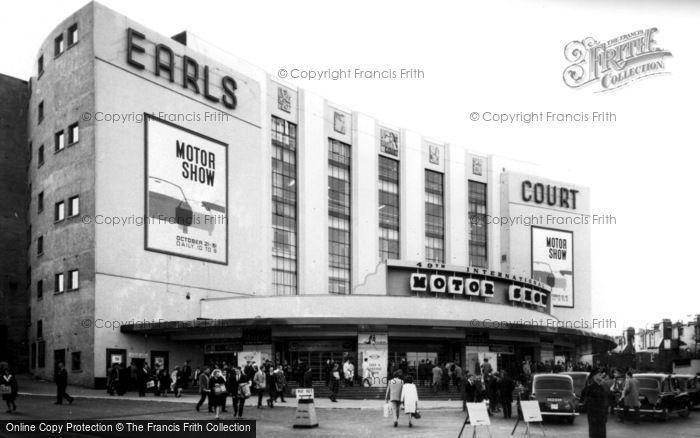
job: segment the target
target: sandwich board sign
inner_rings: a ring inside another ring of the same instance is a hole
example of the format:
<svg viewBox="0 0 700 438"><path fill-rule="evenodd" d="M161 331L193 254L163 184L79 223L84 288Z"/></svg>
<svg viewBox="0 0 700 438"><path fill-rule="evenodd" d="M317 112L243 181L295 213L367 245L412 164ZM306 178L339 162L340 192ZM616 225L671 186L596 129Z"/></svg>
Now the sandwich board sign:
<svg viewBox="0 0 700 438"><path fill-rule="evenodd" d="M315 410L314 399L314 392L313 388L298 388L296 391L297 406L294 425L292 426L295 428L311 428L319 426Z"/></svg>

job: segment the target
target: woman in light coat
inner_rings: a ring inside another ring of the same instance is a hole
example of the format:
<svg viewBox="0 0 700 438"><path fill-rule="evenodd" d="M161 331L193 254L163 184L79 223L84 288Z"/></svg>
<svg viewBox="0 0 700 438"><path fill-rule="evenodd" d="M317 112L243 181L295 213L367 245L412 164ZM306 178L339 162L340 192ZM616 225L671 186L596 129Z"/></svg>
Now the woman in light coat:
<svg viewBox="0 0 700 438"><path fill-rule="evenodd" d="M409 427L412 427L412 418L417 414L418 410L418 394L416 386L413 382L413 378L411 375L407 375L405 378L401 393L401 401L404 406L404 412L408 415Z"/></svg>

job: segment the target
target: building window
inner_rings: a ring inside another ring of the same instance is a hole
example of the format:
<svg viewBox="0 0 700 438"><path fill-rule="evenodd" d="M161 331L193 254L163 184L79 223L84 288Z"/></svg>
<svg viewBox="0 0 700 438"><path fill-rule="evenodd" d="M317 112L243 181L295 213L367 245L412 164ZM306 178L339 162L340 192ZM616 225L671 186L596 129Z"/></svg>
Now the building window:
<svg viewBox="0 0 700 438"><path fill-rule="evenodd" d="M65 148L65 135L63 129L55 134L55 152L59 152Z"/></svg>
<svg viewBox="0 0 700 438"><path fill-rule="evenodd" d="M30 163L33 158L33 142L30 141L28 147L29 145L29 156L28 160ZM29 163L28 164L29 166Z"/></svg>
<svg viewBox="0 0 700 438"><path fill-rule="evenodd" d="M38 150L38 167L41 167L44 163L44 145L41 145Z"/></svg>
<svg viewBox="0 0 700 438"><path fill-rule="evenodd" d="M76 23L69 27L68 30L67 39L67 43L69 47L77 43L78 41L78 24Z"/></svg>
<svg viewBox="0 0 700 438"><path fill-rule="evenodd" d="M34 341L31 345L31 359L30 366L32 369L36 368L37 364L37 345Z"/></svg>
<svg viewBox="0 0 700 438"><path fill-rule="evenodd" d="M43 337L43 321L41 320L37 320L36 326L37 334L37 339L42 339Z"/></svg>
<svg viewBox="0 0 700 438"><path fill-rule="evenodd" d="M282 119L273 116L271 121L272 131L272 216L273 238L273 288L276 295L297 295L297 197L296 144L297 138L295 125Z"/></svg>
<svg viewBox="0 0 700 438"><path fill-rule="evenodd" d="M64 50L64 41L63 36L62 34L55 38L54 43L55 52L55 56L58 56L62 54Z"/></svg>
<svg viewBox="0 0 700 438"><path fill-rule="evenodd" d="M43 236L39 236L37 240L37 255L39 256L43 254Z"/></svg>
<svg viewBox="0 0 700 438"><path fill-rule="evenodd" d="M45 366L45 341L40 341L36 344L38 344L38 368L44 368Z"/></svg>
<svg viewBox="0 0 700 438"><path fill-rule="evenodd" d="M350 176L351 146L329 138L329 169L328 184L329 206L329 292L339 294L349 294L351 285L351 248L350 244L351 230L350 226L351 214L351 194L350 189L351 180Z"/></svg>
<svg viewBox="0 0 700 438"><path fill-rule="evenodd" d="M32 225L30 224L29 224L26 231L26 236L27 248L29 248L31 244L32 229Z"/></svg>
<svg viewBox="0 0 700 438"><path fill-rule="evenodd" d="M68 286L68 290L75 290L79 289L79 271L77 270L70 270L69 273L68 282L69 280Z"/></svg>
<svg viewBox="0 0 700 438"><path fill-rule="evenodd" d="M38 123L40 125L44 118L44 103L42 100L38 105L37 109Z"/></svg>
<svg viewBox="0 0 700 438"><path fill-rule="evenodd" d="M38 58L37 65L37 74L39 78L44 72L44 59L43 54Z"/></svg>
<svg viewBox="0 0 700 438"><path fill-rule="evenodd" d="M380 260L393 259L399 259L399 227L400 223L399 216L399 161L379 155L379 182L378 196L379 204L379 256Z"/></svg>
<svg viewBox="0 0 700 438"><path fill-rule="evenodd" d="M444 174L425 169L425 259L427 262L440 263L445 263L444 244Z"/></svg>
<svg viewBox="0 0 700 438"><path fill-rule="evenodd" d="M469 262L471 266L486 268L488 266L487 251L487 228L486 224L487 206L487 184L468 180L468 194L469 240Z"/></svg>
<svg viewBox="0 0 700 438"><path fill-rule="evenodd" d="M79 205L80 205L79 200L79 196L75 196L70 198L69 197L68 216L71 217L76 216L79 214L80 210Z"/></svg>
<svg viewBox="0 0 700 438"><path fill-rule="evenodd" d="M55 274L54 291L54 293L60 293L64 292L65 289L64 278L65 277L63 273L57 273L59 274Z"/></svg>
<svg viewBox="0 0 700 438"><path fill-rule="evenodd" d="M80 371L81 369L81 353L79 352L71 352L71 371Z"/></svg>
<svg viewBox="0 0 700 438"><path fill-rule="evenodd" d="M65 219L65 201L61 201L55 204L55 216L54 220L56 221L60 221L64 219Z"/></svg>
<svg viewBox="0 0 700 438"><path fill-rule="evenodd" d="M38 195L37 200L37 213L41 213L43 211L44 207L44 192L40 192Z"/></svg>
<svg viewBox="0 0 700 438"><path fill-rule="evenodd" d="M79 140L79 127L78 122L74 124L69 126L68 131L68 145L72 145L78 142Z"/></svg>
<svg viewBox="0 0 700 438"><path fill-rule="evenodd" d="M37 280L37 299L42 299L43 297L43 280L39 280L38 282Z"/></svg>

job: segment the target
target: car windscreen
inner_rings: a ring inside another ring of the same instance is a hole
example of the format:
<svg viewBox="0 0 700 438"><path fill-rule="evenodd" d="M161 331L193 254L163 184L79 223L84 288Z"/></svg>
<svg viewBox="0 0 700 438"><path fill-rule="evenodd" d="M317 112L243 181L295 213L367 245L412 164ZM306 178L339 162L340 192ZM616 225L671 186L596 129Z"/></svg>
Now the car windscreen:
<svg viewBox="0 0 700 438"><path fill-rule="evenodd" d="M537 379L534 385L535 391L542 390L561 390L572 391L572 384L570 381L562 379Z"/></svg>
<svg viewBox="0 0 700 438"><path fill-rule="evenodd" d="M638 380L640 389L658 389L659 387L658 381L654 379L649 379L639 378Z"/></svg>
<svg viewBox="0 0 700 438"><path fill-rule="evenodd" d="M574 387L578 388L580 387L584 387L587 379L587 375L583 374L581 375L571 375L572 378L574 382Z"/></svg>

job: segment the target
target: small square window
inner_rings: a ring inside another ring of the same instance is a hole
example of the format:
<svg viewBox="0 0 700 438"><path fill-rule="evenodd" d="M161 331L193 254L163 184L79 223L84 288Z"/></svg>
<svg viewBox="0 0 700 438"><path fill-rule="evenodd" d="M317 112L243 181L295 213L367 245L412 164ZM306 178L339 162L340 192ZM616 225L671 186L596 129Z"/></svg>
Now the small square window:
<svg viewBox="0 0 700 438"><path fill-rule="evenodd" d="M55 56L58 56L62 54L64 50L64 41L62 33L60 36L56 37L54 41L56 43L54 44L55 50Z"/></svg>
<svg viewBox="0 0 700 438"><path fill-rule="evenodd" d="M75 290L79 289L79 271L77 270L71 270L73 271L69 271L69 276L68 280L69 282L68 286L68 290Z"/></svg>
<svg viewBox="0 0 700 438"><path fill-rule="evenodd" d="M39 256L43 254L43 236L39 236L37 240L37 255L39 255Z"/></svg>
<svg viewBox="0 0 700 438"><path fill-rule="evenodd" d="M44 207L44 192L42 192L38 194L37 199L37 213L41 213L43 211Z"/></svg>
<svg viewBox="0 0 700 438"><path fill-rule="evenodd" d="M72 46L78 42L78 24L76 23L69 27L68 30L67 40L68 46Z"/></svg>
<svg viewBox="0 0 700 438"><path fill-rule="evenodd" d="M37 70L39 78L43 73L44 71L44 58L42 54L38 59L37 64Z"/></svg>
<svg viewBox="0 0 700 438"><path fill-rule="evenodd" d="M59 152L65 148L65 135L63 129L55 134L55 152Z"/></svg>
<svg viewBox="0 0 700 438"><path fill-rule="evenodd" d="M42 299L43 297L43 280L39 280L38 282L37 280L37 299Z"/></svg>
<svg viewBox="0 0 700 438"><path fill-rule="evenodd" d="M69 211L68 215L71 217L76 216L78 215L80 211L79 204L79 196L75 196L69 199Z"/></svg>
<svg viewBox="0 0 700 438"><path fill-rule="evenodd" d="M79 352L71 352L71 371L81 371L81 353Z"/></svg>
<svg viewBox="0 0 700 438"><path fill-rule="evenodd" d="M38 150L38 167L42 166L44 163L44 145L41 145Z"/></svg>
<svg viewBox="0 0 700 438"><path fill-rule="evenodd" d="M55 274L54 293L63 293L65 290L65 277L64 273L57 273L59 274Z"/></svg>
<svg viewBox="0 0 700 438"><path fill-rule="evenodd" d="M42 100L38 105L37 111L38 115L38 124L39 124L43 121L44 117L44 103Z"/></svg>
<svg viewBox="0 0 700 438"><path fill-rule="evenodd" d="M68 127L68 144L71 145L78 142L79 140L79 127L78 123L76 123Z"/></svg>
<svg viewBox="0 0 700 438"><path fill-rule="evenodd" d="M54 220L56 221L60 221L64 219L65 219L65 201L61 201L55 204L55 216Z"/></svg>

